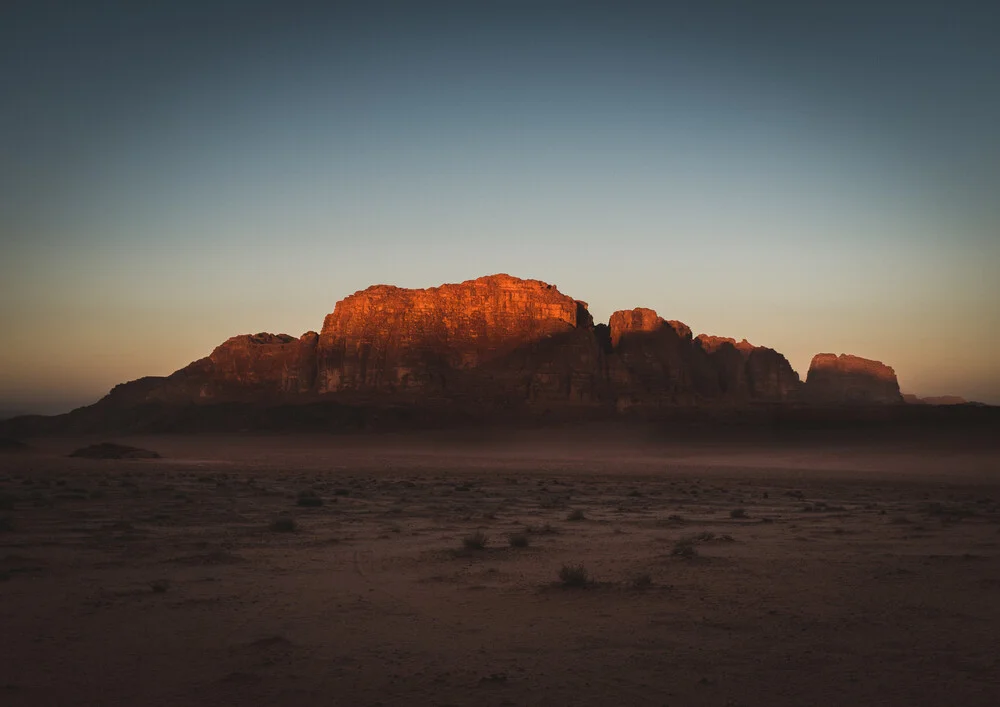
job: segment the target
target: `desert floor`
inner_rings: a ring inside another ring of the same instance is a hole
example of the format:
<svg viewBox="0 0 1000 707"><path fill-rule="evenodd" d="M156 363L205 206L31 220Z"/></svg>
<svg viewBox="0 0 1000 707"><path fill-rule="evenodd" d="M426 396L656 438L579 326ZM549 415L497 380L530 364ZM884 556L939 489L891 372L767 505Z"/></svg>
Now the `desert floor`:
<svg viewBox="0 0 1000 707"><path fill-rule="evenodd" d="M17 705L994 705L1000 704L1000 454L836 445L727 447L595 442L587 434L457 443L415 436L323 437L153 437L116 440L159 451L161 461L67 459L66 453L92 439L34 441L35 452L0 454L0 704ZM563 565L585 567L589 580L583 587L564 587L558 576ZM483 549L464 548L478 530L488 536ZM292 518L292 533L271 525ZM320 506L298 506L302 492Z"/></svg>

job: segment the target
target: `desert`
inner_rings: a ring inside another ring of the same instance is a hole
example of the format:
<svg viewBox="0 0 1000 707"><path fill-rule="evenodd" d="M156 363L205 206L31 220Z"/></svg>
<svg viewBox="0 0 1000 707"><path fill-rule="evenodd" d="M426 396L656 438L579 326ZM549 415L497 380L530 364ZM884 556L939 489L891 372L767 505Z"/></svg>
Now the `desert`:
<svg viewBox="0 0 1000 707"><path fill-rule="evenodd" d="M353 435L154 435L114 440L163 455L160 459L84 459L66 455L99 439L68 438L33 439L29 450L0 455L0 623L4 628L0 665L4 704L544 705L561 704L847 705L884 703L994 705L1000 696L995 639L1000 622L1000 491L995 450L988 442L959 451L954 444L662 441L631 428L518 430L481 436L448 432Z"/></svg>

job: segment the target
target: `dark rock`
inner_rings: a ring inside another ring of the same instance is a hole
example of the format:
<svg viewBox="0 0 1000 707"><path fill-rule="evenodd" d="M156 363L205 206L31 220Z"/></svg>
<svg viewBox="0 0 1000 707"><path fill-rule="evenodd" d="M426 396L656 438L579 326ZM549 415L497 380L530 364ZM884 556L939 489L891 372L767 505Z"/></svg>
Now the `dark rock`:
<svg viewBox="0 0 1000 707"><path fill-rule="evenodd" d="M820 404L890 404L903 402L895 372L892 368L880 362L846 354L837 355L824 353L815 355L811 363L804 389L805 395L810 402Z"/></svg>
<svg viewBox="0 0 1000 707"><path fill-rule="evenodd" d="M160 458L159 453L140 448L112 443L99 443L78 449L69 454L70 457L97 459L147 459Z"/></svg>

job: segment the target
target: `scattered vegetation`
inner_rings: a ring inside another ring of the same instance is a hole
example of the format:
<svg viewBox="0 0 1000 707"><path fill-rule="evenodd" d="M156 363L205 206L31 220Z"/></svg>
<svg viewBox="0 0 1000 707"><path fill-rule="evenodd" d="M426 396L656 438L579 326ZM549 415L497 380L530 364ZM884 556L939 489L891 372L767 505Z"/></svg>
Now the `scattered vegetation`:
<svg viewBox="0 0 1000 707"><path fill-rule="evenodd" d="M730 518L735 519L740 519L747 518L747 511L743 508L735 508L730 511Z"/></svg>
<svg viewBox="0 0 1000 707"><path fill-rule="evenodd" d="M568 521L580 521L585 520L585 516L584 512L580 509L573 509L569 514L566 519Z"/></svg>
<svg viewBox="0 0 1000 707"><path fill-rule="evenodd" d="M485 549L488 542L488 536L482 531L477 531L466 536L462 540L462 545L467 550L479 551Z"/></svg>
<svg viewBox="0 0 1000 707"><path fill-rule="evenodd" d="M560 581L564 587L581 587L586 586L589 580L588 572L583 565L563 565L558 574Z"/></svg>
<svg viewBox="0 0 1000 707"><path fill-rule="evenodd" d="M165 593L169 588L170 584L169 580L161 579L150 582L150 586L154 593Z"/></svg>
<svg viewBox="0 0 1000 707"><path fill-rule="evenodd" d="M297 523L293 518L286 516L281 516L272 521L269 527L270 530L274 532L295 532L297 529Z"/></svg>
<svg viewBox="0 0 1000 707"><path fill-rule="evenodd" d="M651 575L648 573L641 573L635 576L634 576L631 583L633 588L640 589L644 589L652 586L653 582Z"/></svg>
<svg viewBox="0 0 1000 707"><path fill-rule="evenodd" d="M526 528L526 532L534 534L554 534L558 533L558 529L553 526L549 523L546 523L541 526L529 526Z"/></svg>
<svg viewBox="0 0 1000 707"><path fill-rule="evenodd" d="M314 491L310 490L304 490L299 493L297 499L297 505L301 507L318 507L323 505L324 503L323 499Z"/></svg>
<svg viewBox="0 0 1000 707"><path fill-rule="evenodd" d="M0 516L0 532L12 532L14 529L13 524L10 518L5 516Z"/></svg>
<svg viewBox="0 0 1000 707"><path fill-rule="evenodd" d="M677 541L672 550L671 554L678 557L691 558L698 556L698 552L693 538L685 538Z"/></svg>
<svg viewBox="0 0 1000 707"><path fill-rule="evenodd" d="M514 533L509 536L509 543L511 547L518 548L524 548L529 546L529 536L525 533Z"/></svg>
<svg viewBox="0 0 1000 707"><path fill-rule="evenodd" d="M0 493L0 510L11 510L18 500L18 496L8 493Z"/></svg>

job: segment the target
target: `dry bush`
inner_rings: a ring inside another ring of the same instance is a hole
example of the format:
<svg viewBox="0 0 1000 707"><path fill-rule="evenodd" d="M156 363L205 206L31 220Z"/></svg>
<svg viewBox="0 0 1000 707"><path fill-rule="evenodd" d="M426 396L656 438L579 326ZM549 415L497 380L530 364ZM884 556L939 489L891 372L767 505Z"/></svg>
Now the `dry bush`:
<svg viewBox="0 0 1000 707"><path fill-rule="evenodd" d="M672 555L687 558L693 558L699 554L692 538L683 538L685 539L678 540L674 546L671 553Z"/></svg>
<svg viewBox="0 0 1000 707"><path fill-rule="evenodd" d="M462 545L467 550L482 550L486 547L488 540L488 536L482 531L477 531L467 536L462 539Z"/></svg>
<svg viewBox="0 0 1000 707"><path fill-rule="evenodd" d="M509 543L511 547L518 548L524 548L529 546L529 539L527 534L523 533L514 533L509 536Z"/></svg>
<svg viewBox="0 0 1000 707"><path fill-rule="evenodd" d="M558 574L560 581L564 587L582 587L587 585L589 578L586 568L582 565L563 565Z"/></svg>
<svg viewBox="0 0 1000 707"><path fill-rule="evenodd" d="M309 490L304 490L299 493L297 499L297 505L303 507L318 507L323 505L324 503L323 499L317 495L315 491Z"/></svg>
<svg viewBox="0 0 1000 707"><path fill-rule="evenodd" d="M585 515L583 511L579 509L575 509L570 512L566 519L568 521L581 521L585 519Z"/></svg>
<svg viewBox="0 0 1000 707"><path fill-rule="evenodd" d="M633 577L631 584L632 584L633 588L642 589L652 586L653 582L651 575L648 573L641 573Z"/></svg>

